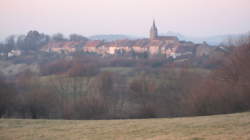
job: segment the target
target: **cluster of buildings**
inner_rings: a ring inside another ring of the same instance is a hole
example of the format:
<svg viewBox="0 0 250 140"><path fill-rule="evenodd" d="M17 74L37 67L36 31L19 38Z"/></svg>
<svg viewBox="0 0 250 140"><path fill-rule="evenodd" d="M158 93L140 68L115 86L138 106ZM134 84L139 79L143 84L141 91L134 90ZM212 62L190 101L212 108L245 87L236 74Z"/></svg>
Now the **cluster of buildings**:
<svg viewBox="0 0 250 140"><path fill-rule="evenodd" d="M111 55L125 55L133 53L138 54L146 53L150 56L157 56L159 55L167 57L171 57L175 58L181 56L189 56L200 55L200 56L208 54L209 48L207 44L195 44L191 42L182 41L178 40L178 38L174 36L159 36L157 28L154 21L150 31L149 38L145 39L129 40L119 40L111 42L106 42L99 40L90 40L86 42L76 42L72 41L60 42L49 42L46 46L42 47L42 51L50 52L63 53L72 53L77 51L81 51L87 53L95 53L102 56Z"/></svg>

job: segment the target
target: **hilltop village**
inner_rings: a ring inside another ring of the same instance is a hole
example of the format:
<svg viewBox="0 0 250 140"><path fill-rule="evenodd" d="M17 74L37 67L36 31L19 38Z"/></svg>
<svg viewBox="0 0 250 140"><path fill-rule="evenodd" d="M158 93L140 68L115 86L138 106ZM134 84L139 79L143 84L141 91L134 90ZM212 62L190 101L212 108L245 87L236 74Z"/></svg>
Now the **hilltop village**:
<svg viewBox="0 0 250 140"><path fill-rule="evenodd" d="M67 54L72 53L79 51L80 52L97 54L103 56L114 56L118 55L121 56L142 55L146 55L150 57L157 56L162 56L168 58L170 57L175 58L181 57L200 56L208 55L211 49L206 43L200 44L194 44L193 42L181 41L175 36L158 36L158 30L156 26L155 21L153 21L153 24L150 30L149 34L149 38L133 40L119 40L111 42L107 42L100 40L89 40L84 42L80 41L72 41L50 42L41 48L41 52L42 51L50 53L63 53Z"/></svg>
<svg viewBox="0 0 250 140"><path fill-rule="evenodd" d="M147 59L153 61L158 59L166 61L179 63L191 61L196 65L206 66L206 61L218 62L214 59L224 55L228 50L222 46L211 46L206 43L197 44L190 41L184 41L180 40L175 36L160 36L154 20L149 32L149 37L140 39L126 39L113 41L97 40L93 40L77 34L71 34L68 39L59 33L51 36L35 31L29 31L27 35L11 36L6 39L5 43L0 43L0 68L2 68L3 73L9 75L14 75L21 71L25 70L29 67L27 65L31 66L32 71L39 71L39 65L44 64L61 59L66 59L70 61L75 58L80 57L87 57L95 59L104 58L108 58L107 61L112 59L119 58L129 61L141 60L143 61ZM6 67L7 65L12 67Z"/></svg>

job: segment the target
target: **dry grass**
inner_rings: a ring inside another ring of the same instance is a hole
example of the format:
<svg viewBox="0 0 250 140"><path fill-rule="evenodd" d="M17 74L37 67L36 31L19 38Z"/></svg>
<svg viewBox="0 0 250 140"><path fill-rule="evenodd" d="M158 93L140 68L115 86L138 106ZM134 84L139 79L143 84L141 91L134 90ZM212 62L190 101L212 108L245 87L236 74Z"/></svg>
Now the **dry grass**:
<svg viewBox="0 0 250 140"><path fill-rule="evenodd" d="M216 140L250 140L250 112L242 113L226 115L220 115L200 117L181 118L163 119L153 119L131 120L86 120L80 121L58 120L33 120L11 119L0 119L0 140L134 140L184 140L203 140L207 139Z"/></svg>

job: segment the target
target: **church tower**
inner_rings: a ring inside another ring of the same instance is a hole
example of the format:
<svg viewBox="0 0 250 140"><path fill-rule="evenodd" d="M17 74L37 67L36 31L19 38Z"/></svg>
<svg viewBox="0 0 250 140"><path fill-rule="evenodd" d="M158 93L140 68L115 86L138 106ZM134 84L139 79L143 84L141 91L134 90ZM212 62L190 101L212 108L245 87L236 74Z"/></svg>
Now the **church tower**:
<svg viewBox="0 0 250 140"><path fill-rule="evenodd" d="M158 33L157 28L155 24L155 20L154 19L153 24L150 30L150 39L152 40L157 39L158 35Z"/></svg>

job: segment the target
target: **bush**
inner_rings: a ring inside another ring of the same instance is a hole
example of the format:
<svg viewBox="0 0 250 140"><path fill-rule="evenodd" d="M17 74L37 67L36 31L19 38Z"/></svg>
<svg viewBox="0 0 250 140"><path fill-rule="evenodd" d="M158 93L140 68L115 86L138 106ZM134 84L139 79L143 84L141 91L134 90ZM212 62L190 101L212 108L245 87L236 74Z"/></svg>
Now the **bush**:
<svg viewBox="0 0 250 140"><path fill-rule="evenodd" d="M72 62L68 60L62 59L58 60L56 60L47 64L41 65L40 68L41 74L44 75L60 74L66 73L72 66Z"/></svg>
<svg viewBox="0 0 250 140"><path fill-rule="evenodd" d="M80 76L84 76L89 77L97 75L99 72L99 68L96 64L88 63L84 64L86 63L74 63L72 67L69 69L68 74L70 76L75 77Z"/></svg>

